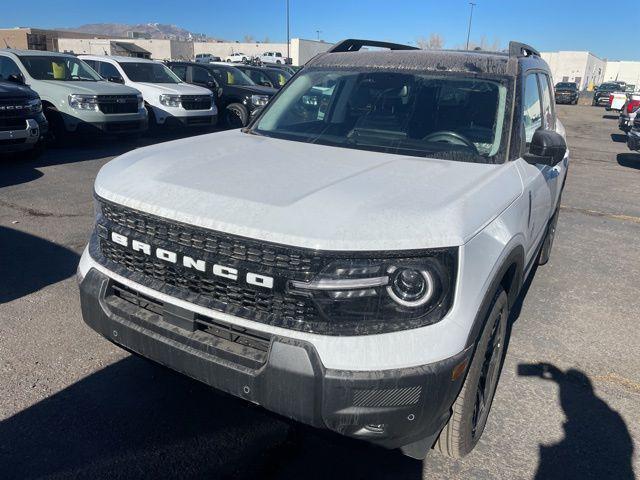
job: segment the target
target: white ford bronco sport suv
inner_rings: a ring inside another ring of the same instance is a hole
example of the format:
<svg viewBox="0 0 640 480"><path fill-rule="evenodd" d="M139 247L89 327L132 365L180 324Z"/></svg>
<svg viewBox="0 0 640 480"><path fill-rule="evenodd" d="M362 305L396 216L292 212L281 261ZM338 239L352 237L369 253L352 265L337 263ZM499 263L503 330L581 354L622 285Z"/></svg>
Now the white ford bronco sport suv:
<svg viewBox="0 0 640 480"><path fill-rule="evenodd" d="M78 268L82 310L85 323L114 343L224 391L291 418L423 458L432 445L455 458L474 448L485 426L501 369L509 312L533 266L549 260L568 161L563 127L556 117L550 71L535 49L512 41L508 53L432 51L374 41L346 40L314 58L281 90L248 127L129 151L102 168L95 181L96 227ZM362 46L387 48L360 51Z"/></svg>

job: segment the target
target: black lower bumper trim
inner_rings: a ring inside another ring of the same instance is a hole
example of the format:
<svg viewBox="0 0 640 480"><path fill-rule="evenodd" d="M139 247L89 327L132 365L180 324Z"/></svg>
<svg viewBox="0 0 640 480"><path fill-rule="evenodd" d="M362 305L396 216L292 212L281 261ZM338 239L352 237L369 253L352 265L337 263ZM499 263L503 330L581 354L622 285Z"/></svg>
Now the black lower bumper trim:
<svg viewBox="0 0 640 480"><path fill-rule="evenodd" d="M91 269L80 284L82 312L85 322L96 331L118 345L223 391L261 405L269 410L316 427L326 428L351 437L360 438L391 448L401 447L428 438L429 448L450 415L450 408L461 387L464 375L452 379L453 369L469 359L471 348L439 363L404 369L377 371L349 371L326 369L312 345L308 342L242 330L237 336L237 328L216 320L219 329L226 333L204 331L192 312L145 297L134 299L120 293L116 283L96 269Z"/></svg>

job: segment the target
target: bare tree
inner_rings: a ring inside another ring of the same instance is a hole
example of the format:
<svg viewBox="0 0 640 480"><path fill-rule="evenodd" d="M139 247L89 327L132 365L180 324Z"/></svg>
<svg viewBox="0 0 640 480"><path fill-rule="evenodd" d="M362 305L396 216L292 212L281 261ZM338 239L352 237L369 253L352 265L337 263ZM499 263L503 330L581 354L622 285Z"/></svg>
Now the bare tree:
<svg viewBox="0 0 640 480"><path fill-rule="evenodd" d="M265 36L263 40L263 43L270 43L271 41L270 42L270 38L269 36Z"/></svg>
<svg viewBox="0 0 640 480"><path fill-rule="evenodd" d="M244 35L243 40L244 43L253 43L254 41L254 37L251 35Z"/></svg>
<svg viewBox="0 0 640 480"><path fill-rule="evenodd" d="M416 45L421 49L431 49L433 50L442 49L444 45L444 40L441 34L435 33L431 33L428 39L423 36L419 37L416 41Z"/></svg>

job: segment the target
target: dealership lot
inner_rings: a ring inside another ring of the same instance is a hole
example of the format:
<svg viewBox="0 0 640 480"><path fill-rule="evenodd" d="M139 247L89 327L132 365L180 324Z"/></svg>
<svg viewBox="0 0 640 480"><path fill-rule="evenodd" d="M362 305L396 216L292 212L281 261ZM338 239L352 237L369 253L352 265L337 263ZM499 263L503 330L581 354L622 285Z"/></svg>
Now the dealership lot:
<svg viewBox="0 0 640 480"><path fill-rule="evenodd" d="M142 144L166 140L165 134L126 143L88 141L69 149L50 149L36 162L5 161L0 167L0 371L3 394L0 398L0 471L5 478L130 477L289 478L420 478L423 465L398 454L296 425L123 352L96 335L81 321L74 271L92 225L92 182L99 168L111 158ZM487 429L478 448L460 463L432 454L425 463L424 478L533 478L537 472L540 478L624 478L631 466L640 473L640 366L638 359L640 300L638 289L640 274L640 154L629 153L614 116L599 108L579 105L558 107L567 131L572 161L551 264L539 269L519 310L514 313L512 334L501 381ZM550 364L554 376L544 379L530 375L539 361Z"/></svg>

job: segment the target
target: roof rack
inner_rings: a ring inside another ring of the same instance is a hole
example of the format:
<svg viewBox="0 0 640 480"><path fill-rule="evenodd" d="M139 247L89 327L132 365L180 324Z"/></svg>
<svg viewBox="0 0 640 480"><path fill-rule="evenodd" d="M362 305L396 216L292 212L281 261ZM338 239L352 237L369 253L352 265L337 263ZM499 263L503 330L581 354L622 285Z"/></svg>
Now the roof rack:
<svg viewBox="0 0 640 480"><path fill-rule="evenodd" d="M364 47L375 47L386 48L390 50L420 50L416 47L406 45L372 40L352 39L347 39L335 44L330 50L329 48L328 53L345 52L351 52L358 51Z"/></svg>
<svg viewBox="0 0 640 480"><path fill-rule="evenodd" d="M540 57L540 53L535 49L529 45L519 42L511 41L509 44L509 57L524 57L535 56Z"/></svg>

